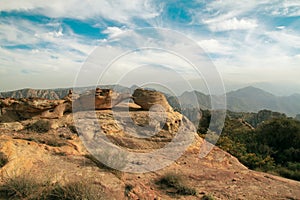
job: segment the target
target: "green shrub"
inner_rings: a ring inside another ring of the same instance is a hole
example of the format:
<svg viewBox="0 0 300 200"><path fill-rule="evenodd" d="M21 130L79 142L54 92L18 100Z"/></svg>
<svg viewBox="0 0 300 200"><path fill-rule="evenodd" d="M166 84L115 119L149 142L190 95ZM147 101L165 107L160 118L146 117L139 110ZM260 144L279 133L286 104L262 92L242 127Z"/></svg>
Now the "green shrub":
<svg viewBox="0 0 300 200"><path fill-rule="evenodd" d="M4 179L4 183L0 188L1 195L0 196L6 199L35 199L36 196L40 193L41 193L40 189L42 185L38 183L35 179L31 178L27 178L29 177L25 175L21 175L11 178Z"/></svg>
<svg viewBox="0 0 300 200"><path fill-rule="evenodd" d="M8 163L8 159L6 155L2 152L0 152L0 168L4 166L4 165Z"/></svg>
<svg viewBox="0 0 300 200"><path fill-rule="evenodd" d="M51 125L49 121L43 120L40 120L36 121L36 122L32 124L27 127L28 130L33 131L39 133L44 133L48 132L51 128Z"/></svg>
<svg viewBox="0 0 300 200"><path fill-rule="evenodd" d="M159 182L162 185L164 185L168 187L172 187L176 188L181 184L182 180L182 178L178 175L173 173L169 173L167 174L160 179Z"/></svg>
<svg viewBox="0 0 300 200"><path fill-rule="evenodd" d="M5 179L3 184L0 187L0 199L19 199L34 200L38 199L43 200L55 200L59 199L64 200L81 200L85 199L90 200L98 200L105 199L105 195L102 188L97 187L90 182L86 180L81 180L77 182L70 182L63 185L59 183L53 184L48 183L50 182L45 182L38 181L33 177L26 175L21 175Z"/></svg>
<svg viewBox="0 0 300 200"><path fill-rule="evenodd" d="M90 200L99 200L104 198L103 191L101 188L100 190L96 188L91 186L88 182L70 182L65 185L57 184L55 185L51 191L49 191L45 198L45 199L50 200L54 200L58 199L63 200L81 200L85 199Z"/></svg>
<svg viewBox="0 0 300 200"><path fill-rule="evenodd" d="M132 185L128 184L126 184L125 188L125 192L124 192L126 197L127 195L128 197L128 194L132 191L133 187Z"/></svg>
<svg viewBox="0 0 300 200"><path fill-rule="evenodd" d="M178 175L173 173L168 173L158 180L157 183L158 184L160 185L162 189L167 188L173 189L174 190L173 194L184 195L196 195L196 190L185 185L184 184L181 176Z"/></svg>
<svg viewBox="0 0 300 200"><path fill-rule="evenodd" d="M72 125L69 125L68 127L71 132L78 135L78 132L76 126Z"/></svg>
<svg viewBox="0 0 300 200"><path fill-rule="evenodd" d="M202 196L201 200L214 200L214 198L210 195L206 195Z"/></svg>
<svg viewBox="0 0 300 200"><path fill-rule="evenodd" d="M299 181L300 181L300 170L292 170L285 167L281 167L276 170L276 171L279 175L284 177L286 178L293 179Z"/></svg>

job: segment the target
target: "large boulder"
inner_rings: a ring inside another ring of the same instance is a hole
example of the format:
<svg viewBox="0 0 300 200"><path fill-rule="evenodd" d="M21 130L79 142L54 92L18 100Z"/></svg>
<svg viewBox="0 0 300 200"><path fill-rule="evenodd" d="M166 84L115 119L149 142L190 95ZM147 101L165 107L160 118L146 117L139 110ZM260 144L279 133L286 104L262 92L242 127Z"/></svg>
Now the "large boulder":
<svg viewBox="0 0 300 200"><path fill-rule="evenodd" d="M170 112L174 111L173 110L171 106L169 104L166 98L161 92L149 90L139 88L135 90L132 97L135 103L139 105L142 109L147 110L154 109L158 109L162 107L165 111Z"/></svg>
<svg viewBox="0 0 300 200"><path fill-rule="evenodd" d="M123 95L118 94L112 90L110 89L104 89L96 88L96 90L94 91L90 91L87 93L82 95L74 101L73 106L74 109L75 107L75 111L86 110L97 110L110 109L121 102L122 101L131 97L129 94L121 94Z"/></svg>

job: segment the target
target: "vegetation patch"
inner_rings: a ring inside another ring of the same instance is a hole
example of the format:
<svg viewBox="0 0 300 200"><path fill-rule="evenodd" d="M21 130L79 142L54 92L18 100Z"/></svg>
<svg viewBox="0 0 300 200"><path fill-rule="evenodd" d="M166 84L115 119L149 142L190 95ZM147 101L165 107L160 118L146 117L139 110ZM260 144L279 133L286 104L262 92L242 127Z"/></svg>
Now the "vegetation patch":
<svg viewBox="0 0 300 200"><path fill-rule="evenodd" d="M67 183L63 185L59 183L52 184L48 181L42 182L37 181L36 179L27 175L22 175L14 177L5 179L3 184L0 187L0 199L19 199L34 200L38 199L43 200L54 200L58 199L65 200L81 200L85 199L92 200L96 200L107 199L101 187L97 187L90 182L91 181L81 180Z"/></svg>
<svg viewBox="0 0 300 200"><path fill-rule="evenodd" d="M183 181L182 177L176 174L172 173L168 173L159 179L159 180L155 183L159 185L161 189L166 189L168 194L175 195L196 195L196 190L184 184Z"/></svg>
<svg viewBox="0 0 300 200"><path fill-rule="evenodd" d="M201 200L214 200L214 198L210 195L206 195L202 196Z"/></svg>
<svg viewBox="0 0 300 200"><path fill-rule="evenodd" d="M41 191L42 184L39 184L36 180L25 175L21 175L12 178L8 178L4 180L4 184L0 187L0 197L7 199L35 199L39 193L43 193Z"/></svg>
<svg viewBox="0 0 300 200"><path fill-rule="evenodd" d="M55 184L50 191L46 194L45 199L50 200L54 199L73 200L81 200L85 199L90 200L99 200L104 199L103 190L94 187L90 184L87 182L81 182L77 181L79 182L71 182L64 185L59 184Z"/></svg>
<svg viewBox="0 0 300 200"><path fill-rule="evenodd" d="M4 165L8 163L8 159L6 155L2 152L0 152L0 168L4 166Z"/></svg>
<svg viewBox="0 0 300 200"><path fill-rule="evenodd" d="M72 125L69 125L68 127L70 131L74 134L78 135L78 132L76 126Z"/></svg>
<svg viewBox="0 0 300 200"><path fill-rule="evenodd" d="M45 120L39 120L34 123L28 126L27 129L34 132L40 133L44 133L48 132L51 128L51 125L49 121Z"/></svg>
<svg viewBox="0 0 300 200"><path fill-rule="evenodd" d="M203 130L207 128L207 123L199 123L198 133L208 141L218 139L217 146L233 155L239 159L239 161L251 169L276 174L288 178L300 181L300 121L275 113L273 118L269 119L265 119L261 122L257 118L254 124L250 119L249 123L252 123L258 127L250 127L247 121L244 120L242 114L236 117L233 113L229 113L230 116L227 116L225 122L223 130L221 135L213 134L203 134ZM201 119L205 122L211 120L207 114L206 119ZM268 113L267 111L263 111L264 113Z"/></svg>
<svg viewBox="0 0 300 200"><path fill-rule="evenodd" d="M131 191L133 190L133 186L130 184L126 184L125 187L125 191L124 192L125 196L128 196Z"/></svg>

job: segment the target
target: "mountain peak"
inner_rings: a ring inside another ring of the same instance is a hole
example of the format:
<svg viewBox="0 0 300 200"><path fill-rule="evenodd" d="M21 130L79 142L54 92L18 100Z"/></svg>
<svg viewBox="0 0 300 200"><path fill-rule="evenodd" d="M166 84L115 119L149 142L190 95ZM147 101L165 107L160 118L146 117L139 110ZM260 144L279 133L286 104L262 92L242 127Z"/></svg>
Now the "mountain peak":
<svg viewBox="0 0 300 200"><path fill-rule="evenodd" d="M272 97L276 96L271 93L259 88L252 86L246 86L248 87L241 88L237 90L226 93L229 95L239 95L237 96L243 95L241 96L247 95L245 96L251 95L255 95L255 96L259 95L262 96L260 95Z"/></svg>

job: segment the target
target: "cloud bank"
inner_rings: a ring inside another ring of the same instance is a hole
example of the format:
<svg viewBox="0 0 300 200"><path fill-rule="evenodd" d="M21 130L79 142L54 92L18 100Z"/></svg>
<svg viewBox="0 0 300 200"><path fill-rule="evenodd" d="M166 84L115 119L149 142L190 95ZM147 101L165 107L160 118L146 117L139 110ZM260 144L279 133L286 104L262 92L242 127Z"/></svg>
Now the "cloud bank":
<svg viewBox="0 0 300 200"><path fill-rule="evenodd" d="M104 45L108 40L112 40L127 31L147 27L155 27L172 29L189 37L204 50L223 76L225 81L247 84L262 82L282 82L287 80L295 85L299 84L300 67L300 4L298 0L275 0L235 1L231 0L213 1L191 1L187 2L179 0L168 2L163 2L156 0L133 0L99 1L93 0L85 1L69 0L65 1L55 0L51 2L30 0L19 2L4 0L0 2L0 78L1 90L10 90L27 87L43 88L72 86L77 73L90 54L100 45ZM154 61L159 65L161 60L172 60L171 57L165 56ZM186 66L181 66L182 71L186 71Z"/></svg>

